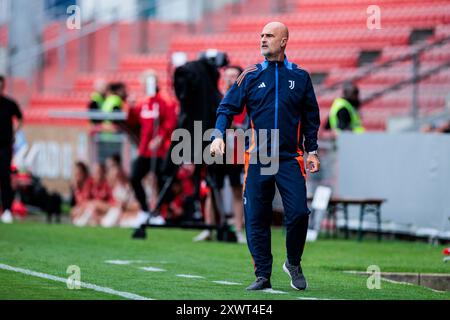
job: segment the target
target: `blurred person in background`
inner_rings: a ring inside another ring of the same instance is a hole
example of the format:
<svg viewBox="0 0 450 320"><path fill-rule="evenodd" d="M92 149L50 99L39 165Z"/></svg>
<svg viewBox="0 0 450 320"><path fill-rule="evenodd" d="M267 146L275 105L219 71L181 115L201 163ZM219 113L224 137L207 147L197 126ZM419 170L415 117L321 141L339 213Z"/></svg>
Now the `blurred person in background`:
<svg viewBox="0 0 450 320"><path fill-rule="evenodd" d="M129 110L128 119L133 119L140 125L140 134L137 159L133 162L131 177L131 182L136 197L141 207L139 215L143 224L148 218L151 224L165 224L165 220L161 215L151 216L147 195L143 186L143 179L150 173L152 174L151 185L151 193L150 206L153 207L156 203L160 188L162 187L162 166L170 145L170 138L176 124L176 115L174 106L160 94L157 82L156 76L154 76L154 86L153 90L148 90L149 96Z"/></svg>
<svg viewBox="0 0 450 320"><path fill-rule="evenodd" d="M92 133L96 134L97 157L98 161L104 161L106 157L112 154L120 152L122 149L122 142L120 142L120 133L125 126L124 121L116 120L103 120L94 129ZM126 85L121 82L117 82L109 84L106 97L101 107L100 111L106 115L109 114L111 115L116 112L119 113L123 111L126 107L127 99L128 95Z"/></svg>
<svg viewBox="0 0 450 320"><path fill-rule="evenodd" d="M105 165L101 163L97 163L94 165L90 187L90 196L91 198L87 204L86 203L85 209L81 216L78 219L74 220L74 224L78 226L93 225L98 225L103 217L106 213L110 207L110 203L112 202L112 195L111 188L108 184L106 177L106 172Z"/></svg>
<svg viewBox="0 0 450 320"><path fill-rule="evenodd" d="M13 153L14 135L22 126L23 118L22 113L17 103L13 100L5 95L6 83L5 77L0 75L0 188L3 214L1 215L0 220L4 223L13 223L13 218L11 208L13 197L13 192L11 184L11 164ZM14 127L14 117L17 121L17 125Z"/></svg>
<svg viewBox="0 0 450 320"><path fill-rule="evenodd" d="M428 123L423 125L420 129L421 132L426 133L450 133L450 120L444 120L444 121L437 123Z"/></svg>
<svg viewBox="0 0 450 320"><path fill-rule="evenodd" d="M92 199L91 192L92 179L90 177L89 169L87 165L80 161L75 163L74 170L73 179L71 183L71 187L72 199L71 203L72 207L70 215L72 222L77 221L85 211L88 202Z"/></svg>
<svg viewBox="0 0 450 320"><path fill-rule="evenodd" d="M106 158L105 163L105 167L107 172L114 167L119 167L123 171L122 163L122 159L120 155L121 154L116 153Z"/></svg>
<svg viewBox="0 0 450 320"><path fill-rule="evenodd" d="M343 96L334 100L330 110L328 128L334 131L332 132L338 133L341 131L351 131L355 133L363 133L365 130L360 119L359 110L361 103L359 96L359 90L357 86L351 83L344 84L343 92Z"/></svg>
<svg viewBox="0 0 450 320"><path fill-rule="evenodd" d="M117 83L112 83L108 86L107 93L106 97L102 105L101 110L104 112L122 111L124 105L126 101L128 96L127 89L125 84L121 82L115 82Z"/></svg>
<svg viewBox="0 0 450 320"><path fill-rule="evenodd" d="M32 171L25 168L19 169L13 165L12 168L12 183L14 192L17 196L12 206L23 206L28 211L33 211L33 209L26 208L25 206L32 206L40 209L46 213L48 223L52 223L53 217L55 217L55 223L61 223L61 211L62 197L60 193L49 191L43 184L40 178L32 173Z"/></svg>
<svg viewBox="0 0 450 320"><path fill-rule="evenodd" d="M450 133L450 120L448 120L446 121L439 126L437 127L436 132L445 133Z"/></svg>
<svg viewBox="0 0 450 320"><path fill-rule="evenodd" d="M176 222L185 219L189 220L192 216L194 212L194 205L193 201L194 185L192 180L192 176L195 169L195 165L186 163L182 164L176 175L174 182L171 187L171 190L167 196L167 200L161 209L163 215L172 222Z"/></svg>
<svg viewBox="0 0 450 320"><path fill-rule="evenodd" d="M100 78L95 81L94 86L94 92L91 93L91 99L88 105L88 110L91 111L98 111L102 110L103 102L104 104L108 91L108 85L107 83L104 79ZM94 125L102 122L98 120L93 120L91 121Z"/></svg>
<svg viewBox="0 0 450 320"><path fill-rule="evenodd" d="M104 101L101 105L101 111L105 113L119 112L123 110L127 101L128 94L127 89L125 84L121 82L116 82L108 85L106 97ZM102 131L116 131L116 128L111 121L102 121Z"/></svg>
<svg viewBox="0 0 450 320"><path fill-rule="evenodd" d="M427 133L434 132L435 128L435 127L432 123L428 123L421 126L420 131L423 133Z"/></svg>
<svg viewBox="0 0 450 320"><path fill-rule="evenodd" d="M246 238L242 231L243 227L243 215L242 192L242 184L241 177L243 170L243 165L237 164L236 153L236 137L232 135L226 139L234 144L234 163L232 164L218 164L212 166L217 186L219 190L223 190L225 177L228 176L232 191L232 196L235 232L236 234L236 239L238 243L246 243ZM239 66L229 65L231 66L227 66L223 74L224 90L224 94L228 91L236 81L243 71L243 69ZM211 201L211 195L209 192L205 206L205 223L208 225L212 225L216 224L216 214L214 211ZM244 112L234 118L231 127L233 129L241 129L245 130L246 118L246 113L244 109ZM197 241L212 240L212 230L204 230L192 240Z"/></svg>
<svg viewBox="0 0 450 320"><path fill-rule="evenodd" d="M135 226L134 222L140 209L140 205L135 198L133 190L125 173L121 166L120 158L114 157L109 157L109 164L107 167L107 181L112 191L112 202L109 203L109 208L106 213L102 218L100 224L104 227L112 227L118 225L126 227L133 227Z"/></svg>

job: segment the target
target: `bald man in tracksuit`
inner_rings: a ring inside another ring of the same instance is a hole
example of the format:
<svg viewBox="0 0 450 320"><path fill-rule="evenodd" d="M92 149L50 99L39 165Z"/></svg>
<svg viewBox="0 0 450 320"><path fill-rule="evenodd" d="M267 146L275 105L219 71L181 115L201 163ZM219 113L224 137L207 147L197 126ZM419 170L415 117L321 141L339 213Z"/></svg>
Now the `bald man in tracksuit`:
<svg viewBox="0 0 450 320"><path fill-rule="evenodd" d="M299 290L307 289L307 283L300 264L305 242L310 211L307 206L307 197L305 180L306 172L303 155L305 150L308 154L307 163L308 170L312 173L319 171L320 163L317 154L317 137L320 124L319 109L309 74L288 60L284 53L288 38L288 30L282 23L272 22L265 26L261 35L261 52L266 58L264 62L247 68L228 92L222 101L217 111L216 128L224 135L225 130L230 126L233 116L241 113L245 104L253 132L257 135L260 129L279 129L279 139L272 141L269 132L267 140L255 142L253 138L245 154L244 206L247 241L254 263L256 279L246 290L259 290L271 288L270 280L272 269L271 238L270 227L272 215L272 203L275 192L275 184L278 188L283 201L286 229L286 239L287 259L282 268L289 275L292 288ZM259 159L257 150L261 147L261 143L266 144L268 154L276 154L276 148L279 152L278 172L269 175L263 174L261 170L264 165ZM225 146L223 140L217 135L211 145L211 155L223 154Z"/></svg>

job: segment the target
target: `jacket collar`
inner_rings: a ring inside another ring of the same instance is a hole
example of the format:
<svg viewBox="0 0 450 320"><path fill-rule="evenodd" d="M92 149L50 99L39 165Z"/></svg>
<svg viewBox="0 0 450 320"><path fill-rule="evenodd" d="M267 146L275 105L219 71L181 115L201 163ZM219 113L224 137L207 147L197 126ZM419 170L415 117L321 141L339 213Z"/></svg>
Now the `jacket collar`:
<svg viewBox="0 0 450 320"><path fill-rule="evenodd" d="M274 64L276 63L281 64L281 62L269 61L266 59L261 63L262 69L265 70L269 65L270 64ZM286 55L285 54L283 64L287 69L292 70L292 64L288 59Z"/></svg>

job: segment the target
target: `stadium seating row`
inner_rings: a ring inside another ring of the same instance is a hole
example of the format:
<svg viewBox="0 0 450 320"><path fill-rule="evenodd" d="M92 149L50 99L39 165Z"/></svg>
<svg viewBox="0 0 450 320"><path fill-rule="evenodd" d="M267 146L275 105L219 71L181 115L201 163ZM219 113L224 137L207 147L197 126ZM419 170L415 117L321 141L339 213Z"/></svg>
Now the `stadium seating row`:
<svg viewBox="0 0 450 320"><path fill-rule="evenodd" d="M58 55L55 50L46 56L47 66L44 72L44 93L34 95L30 101L31 108L39 114L52 107L83 108L97 78L102 78L108 81L124 81L133 95L141 95L144 89L139 76L145 69L153 69L159 74L161 90L170 92L169 54L176 51L186 52L189 59L195 59L200 51L213 47L228 52L232 63L246 66L262 60L258 49L260 28L270 20L281 20L290 27L291 35L288 50L289 58L313 74L319 72L327 75L323 84L315 86L321 107L322 118L326 119L327 112L334 98L340 94L340 89L321 94L322 87L341 82L359 73L364 67L359 66L361 53L365 51L377 51L381 53L374 63L382 63L409 53L421 45L409 45L411 33L417 29L434 29L430 42L450 35L450 2L442 0L378 0L377 5L381 8L382 30L371 30L367 28L367 6L374 4L368 0L291 0L283 2L289 13L273 14L273 1L248 0L240 3L236 7L224 6L222 10L214 12L194 26L159 22L148 22L148 43L152 46L150 54L136 54L136 33L142 25L127 23L118 23L120 53L116 55L116 64L112 63L110 52L111 45L108 41L113 31L112 27L107 25L92 36L93 48L91 66L92 73L80 72L79 52L82 44L77 40L67 46L67 58L64 79L64 87L77 94L49 94L62 87L61 77L58 73ZM411 105L411 85L396 92L388 94L364 106L363 122L370 129L383 130L388 116L409 112ZM412 76L412 66L410 60L373 73L357 82L364 97ZM420 82L419 91L419 104L425 111L443 107L450 83L450 70L446 69ZM420 72L426 71L450 60L450 44L431 49L420 56ZM56 23L47 27L44 38L48 40L59 37L60 28ZM6 35L0 27L0 43ZM192 34L192 30L205 30L209 31Z"/></svg>

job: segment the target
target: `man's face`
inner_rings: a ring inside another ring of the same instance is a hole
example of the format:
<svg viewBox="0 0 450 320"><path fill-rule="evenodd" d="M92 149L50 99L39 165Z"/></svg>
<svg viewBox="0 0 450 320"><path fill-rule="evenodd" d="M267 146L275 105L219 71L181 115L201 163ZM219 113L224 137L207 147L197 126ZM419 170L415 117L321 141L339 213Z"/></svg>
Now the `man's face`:
<svg viewBox="0 0 450 320"><path fill-rule="evenodd" d="M126 100L128 96L128 95L127 91L125 87L121 87L117 92L118 95L124 100Z"/></svg>
<svg viewBox="0 0 450 320"><path fill-rule="evenodd" d="M354 88L349 95L347 99L353 106L354 107L357 109L359 108L361 103L359 97L359 90L356 88Z"/></svg>
<svg viewBox="0 0 450 320"><path fill-rule="evenodd" d="M234 68L229 68L224 71L223 79L226 90L228 90L236 81L240 74L240 71Z"/></svg>
<svg viewBox="0 0 450 320"><path fill-rule="evenodd" d="M274 26L270 24L266 25L261 33L260 40L260 50L262 55L267 58L278 56L284 49L286 47L287 39L282 33L279 27Z"/></svg>
<svg viewBox="0 0 450 320"><path fill-rule="evenodd" d="M357 89L353 90L352 94L351 99L355 101L359 101L359 91L360 90Z"/></svg>

